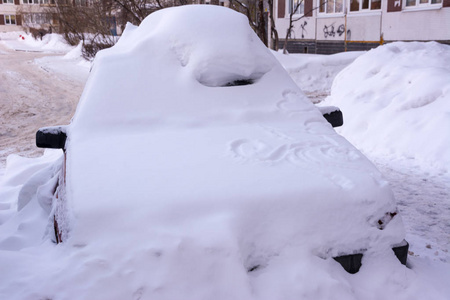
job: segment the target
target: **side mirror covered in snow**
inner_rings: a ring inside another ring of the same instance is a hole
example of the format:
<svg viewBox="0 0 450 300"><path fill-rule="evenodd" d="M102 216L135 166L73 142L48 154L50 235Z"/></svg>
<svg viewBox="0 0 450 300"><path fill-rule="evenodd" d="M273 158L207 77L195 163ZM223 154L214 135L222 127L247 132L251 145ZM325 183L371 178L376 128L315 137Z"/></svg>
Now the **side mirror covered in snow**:
<svg viewBox="0 0 450 300"><path fill-rule="evenodd" d="M67 138L66 131L66 126L55 126L51 127L47 127L41 128L37 131L36 136L36 146L40 148L44 148L63 149L65 148L65 143Z"/></svg>
<svg viewBox="0 0 450 300"><path fill-rule="evenodd" d="M324 117L332 126L333 127L338 127L343 125L343 115L339 108L337 107L330 106L326 106L324 107L318 107Z"/></svg>

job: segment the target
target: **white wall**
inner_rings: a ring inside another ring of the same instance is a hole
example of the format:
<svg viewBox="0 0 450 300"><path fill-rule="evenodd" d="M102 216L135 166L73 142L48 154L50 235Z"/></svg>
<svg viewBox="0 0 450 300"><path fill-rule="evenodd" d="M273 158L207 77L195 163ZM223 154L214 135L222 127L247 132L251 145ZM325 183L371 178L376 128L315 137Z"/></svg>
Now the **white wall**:
<svg viewBox="0 0 450 300"><path fill-rule="evenodd" d="M317 37L316 35L317 40L326 41L334 41L338 40L340 41L344 41L346 33L345 26L345 16L335 17L323 17L319 16L316 20L317 24Z"/></svg>
<svg viewBox="0 0 450 300"><path fill-rule="evenodd" d="M17 6L12 4L0 4L0 15L6 15L10 14L12 15L16 15L16 10ZM4 32L19 31L23 29L19 26L13 25L0 25L0 32Z"/></svg>
<svg viewBox="0 0 450 300"><path fill-rule="evenodd" d="M291 39L296 39L315 40L315 19L312 17L306 17L294 23L293 32ZM284 39L286 35L287 29L289 25L289 15L285 18L281 19L275 19L276 26L278 33L280 39Z"/></svg>
<svg viewBox="0 0 450 300"><path fill-rule="evenodd" d="M337 40L344 41L345 39L348 41L356 41L377 42L380 40L381 16L381 12L368 14L348 14L347 16L343 15L339 17L317 17L317 40L324 41L330 41Z"/></svg>
<svg viewBox="0 0 450 300"><path fill-rule="evenodd" d="M16 14L16 10L17 6L13 4L0 4L0 14Z"/></svg>
<svg viewBox="0 0 450 300"><path fill-rule="evenodd" d="M347 28L350 32L347 36L348 41L365 41L376 42L380 41L381 29L381 12L377 13L368 15L360 14L348 14L347 19Z"/></svg>
<svg viewBox="0 0 450 300"><path fill-rule="evenodd" d="M379 42L382 36L385 41L402 40L450 40L450 8L443 8L427 10L417 10L413 11L404 9L400 12L387 12L387 0L382 0L382 10L368 13L347 13L347 17L343 14L333 16L331 15L321 15L317 13L317 10L313 12L313 17L303 19L295 23L293 39L303 40L334 41L344 41L345 37L349 41ZM284 39L288 25L289 18L275 18L276 26L280 39ZM277 12L277 1L274 1L275 8L274 11ZM314 0L314 7L317 6L318 0ZM305 20L308 24L303 24ZM347 1L344 5L348 5Z"/></svg>
<svg viewBox="0 0 450 300"><path fill-rule="evenodd" d="M383 19L382 30L384 35L384 39L388 41L399 40L425 40L450 40L450 8L443 8L435 10L422 10L408 11L404 10L400 12L390 13L383 14Z"/></svg>
<svg viewBox="0 0 450 300"><path fill-rule="evenodd" d="M344 41L345 39L355 41L368 41L377 42L380 40L381 24L381 12L377 12L368 14L358 13L352 14L348 14L346 18L344 14L332 15L319 15L316 9L313 13L313 17L304 18L294 24L294 34L293 39L299 39L312 40L316 39L322 41ZM288 14L286 17L275 20L280 39L284 39L289 22ZM317 7L317 0L313 3ZM277 6L274 10L277 11Z"/></svg>

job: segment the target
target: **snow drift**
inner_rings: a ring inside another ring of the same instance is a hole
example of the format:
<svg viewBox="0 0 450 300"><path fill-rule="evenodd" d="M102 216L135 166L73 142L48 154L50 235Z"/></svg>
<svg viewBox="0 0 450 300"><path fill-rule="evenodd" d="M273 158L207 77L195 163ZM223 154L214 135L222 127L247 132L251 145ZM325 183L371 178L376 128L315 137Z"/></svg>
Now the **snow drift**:
<svg viewBox="0 0 450 300"><path fill-rule="evenodd" d="M448 172L450 164L450 136L448 132L450 125L450 46L433 42L427 43L404 43L398 42L379 47L361 56L339 74L333 83L331 95L325 103L341 107L345 115L345 126L338 131L364 151L376 154L406 157L416 160L419 165Z"/></svg>
<svg viewBox="0 0 450 300"><path fill-rule="evenodd" d="M341 71L351 63L358 57L365 52L354 51L350 52L346 52L329 55L303 54L292 54L286 55L279 52L272 52L290 75L291 77L305 93L310 96L325 96L329 94L333 81L338 73Z"/></svg>

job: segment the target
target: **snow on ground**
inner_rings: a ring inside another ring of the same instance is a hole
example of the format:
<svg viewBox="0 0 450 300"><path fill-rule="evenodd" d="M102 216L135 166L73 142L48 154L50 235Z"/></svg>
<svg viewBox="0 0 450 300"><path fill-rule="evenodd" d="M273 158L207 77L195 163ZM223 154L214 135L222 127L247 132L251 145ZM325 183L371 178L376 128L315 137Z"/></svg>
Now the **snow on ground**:
<svg viewBox="0 0 450 300"><path fill-rule="evenodd" d="M221 278L235 288L222 290L219 296L225 299L235 298L250 286L263 292L257 299L280 299L279 295L295 286L300 293L284 294L282 299L290 299L294 295L303 295L295 299L418 299L449 299L450 295L449 220L450 179L442 166L431 165L411 155L403 156L403 151L393 151L386 154L381 151L374 151L363 142L355 142L377 166L389 181L394 191L407 232L407 239L411 245L408 265L410 269L392 267L393 261L388 261L367 259L359 273L355 275L343 273L327 260L291 261L292 254L284 253L275 259L272 265L255 272L248 281L231 262L235 252L229 252L224 263L217 262L218 257L224 257L219 249L230 241L218 241L193 263L174 255L180 249L190 254L200 244L205 243L207 239L182 241L163 249L150 246L145 253L136 250L134 255L125 255L121 261L133 264L163 260L167 264L187 264L193 274L200 264L211 264L213 270L222 268L228 271L230 278ZM120 287L125 285L121 279L113 283L118 289L101 289L102 285L95 287L90 284L81 286L87 291L98 291L97 295L90 294L90 298L113 299L145 299L149 294L162 295L171 287L173 292L166 299L173 299L182 288L163 283L167 278L159 277L150 279L136 270L119 270L104 257L93 257L82 264L76 264L91 251L86 245L78 244L55 248L51 242L44 242L39 249L31 247L43 242L36 236L45 234L34 226L46 216L39 211L34 200L18 214L14 212L19 202L0 201L0 236L13 238L2 241L0 255L4 261L10 260L4 267L8 270L0 282L0 288L5 294L0 294L0 298L17 299L55 298L71 299L72 285L83 282L82 276L91 276L103 283L120 272L122 280L132 283L127 291ZM309 56L301 55L277 56L296 82L310 94L322 97L331 86L332 77L358 57L363 58L370 53L348 53L331 56ZM38 169L42 172L38 178L44 177L51 181L56 171L52 166L60 157L59 151L48 151L44 157L32 159L12 156L8 159L7 176L0 191L3 199L17 199L23 182L30 180ZM67 60L67 66L72 65L66 72L60 59L44 58L37 60L50 74L55 72L71 78L73 70L81 67L76 60ZM30 265L37 270L47 270L35 283L34 298L26 298L33 290L29 283ZM389 131L390 120L386 120L383 110L365 110L365 118L377 116L384 119L383 130ZM79 272L77 277L73 271L70 284L61 279L67 276L67 271L60 268L62 261ZM354 116L351 109L344 109L344 128ZM352 77L340 80L340 85L333 86L332 95L339 92L339 86L351 83ZM212 278L195 284L208 284L222 273L212 271L207 277ZM392 139L380 139L376 142L379 147L391 147ZM349 139L357 135L359 130L357 126L343 133ZM374 84L366 95L383 92ZM267 271L277 274L274 269L279 269L282 276L273 279ZM281 290L261 289L272 286L275 280ZM182 277L178 274L170 278L173 285ZM355 101L354 95L347 94L344 100ZM397 134L407 134L406 130L417 127L402 128ZM9 51L0 48L0 55L11 55ZM441 111L447 109L442 101L438 103ZM373 64L383 66L383 61L375 59ZM397 46L407 56L407 47ZM216 226L218 219L210 220L211 226ZM41 189L41 199L45 199L45 189ZM69 260L65 255L65 251L72 251ZM241 299L250 299L256 295L249 294ZM118 290L125 292L119 296L113 292ZM442 63L441 55L433 58ZM361 88L358 92L361 99L364 93ZM337 106L344 107L345 103L340 101ZM440 111L428 111L432 116ZM42 250L53 255L42 255ZM396 73L386 71L385 76ZM17 258L24 262L18 265ZM27 191L32 192L34 184ZM205 295L197 295L198 300ZM360 76L371 77L364 73ZM108 250L112 256L114 250ZM92 274L87 270L96 270ZM426 132L418 130L417 134ZM68 84L64 80L61 85ZM53 291L58 286L58 292Z"/></svg>
<svg viewBox="0 0 450 300"><path fill-rule="evenodd" d="M4 40L7 42L3 42L6 46L16 51L33 52L61 53L66 53L74 48L67 44L64 40L62 36L58 34L49 34L45 35L42 39L34 39L31 34L28 34L24 32L10 32L6 33L0 33L0 41Z"/></svg>
<svg viewBox="0 0 450 300"><path fill-rule="evenodd" d="M410 159L386 157L366 152L365 154L372 160L390 183L396 197L399 209L403 217L407 233L407 239L410 244L410 255L415 257L424 258L445 263L450 273L450 176L429 170L427 171L415 165Z"/></svg>
<svg viewBox="0 0 450 300"><path fill-rule="evenodd" d="M360 148L375 155L388 155L410 159L423 168L445 172L450 171L450 46L436 43L412 43L393 43L375 49L360 57L337 76L333 84L330 97L325 101L326 104L339 106L346 113L346 123L339 132Z"/></svg>
<svg viewBox="0 0 450 300"><path fill-rule="evenodd" d="M0 44L14 51L19 52L46 53L44 57L34 59L34 63L47 72L51 71L59 75L66 76L68 80L74 80L83 83L87 80L88 72L90 70L92 63L82 58L81 53L82 43L75 47L68 45L61 35L57 34L48 34L43 36L42 40L38 39L36 40L29 34L22 32L10 32L6 33L0 33ZM50 56L48 54L56 54Z"/></svg>
<svg viewBox="0 0 450 300"><path fill-rule="evenodd" d="M364 52L352 52L340 53L332 55L295 54L284 55L280 52L272 52L288 72L292 78L314 103L322 101L325 97L329 95L331 86L335 76Z"/></svg>
<svg viewBox="0 0 450 300"><path fill-rule="evenodd" d="M68 48L61 40L53 35L51 39L43 37L46 42L30 42L28 35L24 41L20 37L24 32L11 32L9 33L0 33L0 91L1 95L0 106L0 128L1 132L0 147L0 176L4 170L6 158L9 154L18 153L28 156L42 155L42 150L35 147L35 132L39 127L60 124L67 124L73 114L89 72L90 64L82 59L79 47ZM52 50L49 45L54 46L57 51ZM27 47L28 51L20 51Z"/></svg>
<svg viewBox="0 0 450 300"><path fill-rule="evenodd" d="M92 64L93 63L82 58L81 53L81 42L78 46L74 47L69 51L62 56L45 56L41 58L35 59L35 63L41 68L47 72L59 74L59 76L67 80L77 82L83 85L86 81L88 77Z"/></svg>

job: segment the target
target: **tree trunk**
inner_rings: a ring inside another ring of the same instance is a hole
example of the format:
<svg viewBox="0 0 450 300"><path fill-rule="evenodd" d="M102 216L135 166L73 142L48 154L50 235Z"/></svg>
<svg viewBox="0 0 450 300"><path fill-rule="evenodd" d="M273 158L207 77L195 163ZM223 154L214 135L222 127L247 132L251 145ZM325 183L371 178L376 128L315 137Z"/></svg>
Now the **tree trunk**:
<svg viewBox="0 0 450 300"><path fill-rule="evenodd" d="M278 51L279 47L279 39L278 34L275 23L274 17L274 13L273 0L268 0L269 12L270 22L271 26L270 30L271 38L271 45L269 45L269 48L274 50L277 51Z"/></svg>
<svg viewBox="0 0 450 300"><path fill-rule="evenodd" d="M259 14L258 25L258 34L260 38L267 47L268 45L265 22L264 13L264 0L258 0L258 10Z"/></svg>

